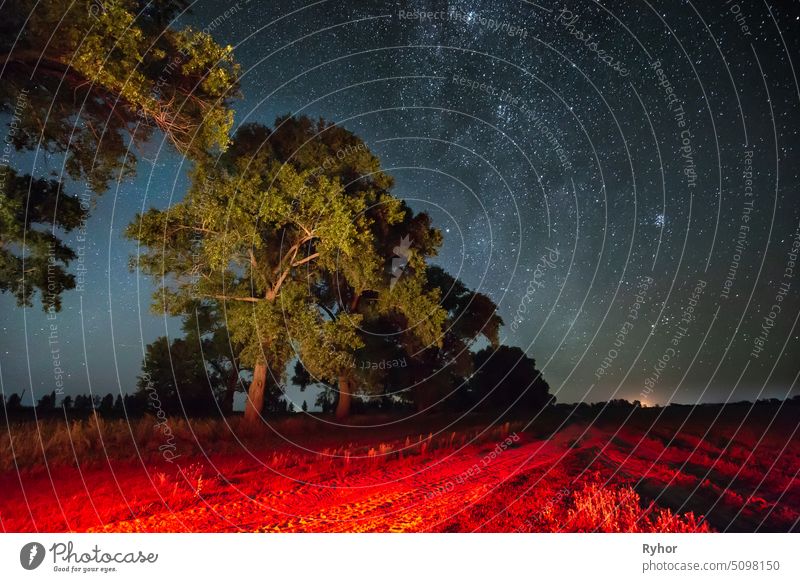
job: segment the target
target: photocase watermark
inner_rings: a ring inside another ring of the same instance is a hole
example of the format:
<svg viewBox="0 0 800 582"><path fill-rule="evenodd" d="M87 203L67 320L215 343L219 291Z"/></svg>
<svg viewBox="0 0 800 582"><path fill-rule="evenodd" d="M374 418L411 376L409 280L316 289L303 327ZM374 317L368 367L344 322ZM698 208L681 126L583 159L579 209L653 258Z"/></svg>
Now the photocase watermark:
<svg viewBox="0 0 800 582"><path fill-rule="evenodd" d="M398 10L398 16L399 20L408 20L419 21L419 23L449 21L460 22L464 24L484 26L493 32L501 32L510 37L527 38L528 32L526 28L512 24L507 21L496 20L492 18L488 18L474 11L465 12L450 6L448 10L426 11L417 9L411 10Z"/></svg>
<svg viewBox="0 0 800 582"><path fill-rule="evenodd" d="M587 33L576 26L580 18L580 14L576 14L570 9L565 7L555 14L555 22L561 24L566 31L577 40L579 41L601 61L622 77L626 77L630 74L628 70L620 60L609 54L606 50L601 48L596 40L594 40L594 35Z"/></svg>
<svg viewBox="0 0 800 582"><path fill-rule="evenodd" d="M191 295L195 297L200 297L199 285L201 278L203 268L204 240L202 217L208 214L202 204L203 211L198 214L200 215L196 220L196 225L191 231L190 253L191 265L188 279L191 287ZM206 179L202 186L204 194L207 195L213 191L213 180Z"/></svg>
<svg viewBox="0 0 800 582"><path fill-rule="evenodd" d="M672 360L678 356L680 343L689 333L689 326L695 319L695 313L700 300L707 286L707 281L700 279L695 285L686 304L682 309L679 321L669 340L668 346L654 364L651 373L644 381L644 387L640 393L643 403L651 395L661 378L662 374Z"/></svg>
<svg viewBox="0 0 800 582"><path fill-rule="evenodd" d="M134 551L105 551L97 544L85 551L77 550L73 541L54 543L48 550L40 542L28 542L20 550L20 565L26 570L34 570L42 565L48 554L52 557L52 568L53 572L74 573L106 573L117 572L117 565L150 564L157 562L160 554L152 552L146 553L140 550Z"/></svg>
<svg viewBox="0 0 800 582"><path fill-rule="evenodd" d="M634 328L635 324L638 320L640 311L646 300L648 292L653 283L653 278L649 276L644 276L636 286L636 292L633 303L629 307L625 321L624 320L614 337L612 345L598 367L595 372L595 376L598 380L603 377L619 355L620 351L624 346L630 333Z"/></svg>
<svg viewBox="0 0 800 582"><path fill-rule="evenodd" d="M342 353L341 349L328 339L325 335L323 329L318 328L317 333L321 341L329 356L337 358L344 362L344 366L356 369L377 371L378 370L388 370L398 368L406 368L408 364L405 356L393 359L371 360L363 360L359 359L354 355L350 355Z"/></svg>
<svg viewBox="0 0 800 582"><path fill-rule="evenodd" d="M407 362L405 357L397 359L373 361L369 360L356 362L354 359L353 364L355 368L356 364L360 369L367 370L380 370L396 368L403 368L407 367Z"/></svg>
<svg viewBox="0 0 800 582"><path fill-rule="evenodd" d="M555 130L545 123L541 113L529 107L527 103L520 97L513 94L506 89L499 88L489 83L454 74L451 82L461 87L466 87L496 98L503 104L517 109L541 136L548 142L564 171L571 170L572 166L564 147L556 134Z"/></svg>
<svg viewBox="0 0 800 582"><path fill-rule="evenodd" d="M169 421L151 377L149 373L144 371L141 377L144 382L150 408L154 413L157 419L154 427L162 433L165 442L157 447L161 453L164 460L170 463L174 463L175 459L182 455L176 453L177 449L175 436L171 427Z"/></svg>
<svg viewBox="0 0 800 582"><path fill-rule="evenodd" d="M61 346L59 341L58 324L58 312L56 311L54 294L55 290L51 290L51 285L55 286L55 250L52 244L49 246L47 260L47 292L50 296L45 301L45 310L47 321L47 346L50 351L50 361L53 366L53 381L55 385L55 392L58 397L64 394L64 377L66 374L61 366Z"/></svg>
<svg viewBox="0 0 800 582"><path fill-rule="evenodd" d="M357 356L343 353L340 348L328 339L320 327L317 332L324 348L327 352L329 357L338 359L343 362L343 366L354 369L378 371L379 370L388 370L398 368L406 368L408 364L405 356L393 359L371 360L359 360Z"/></svg>
<svg viewBox="0 0 800 582"><path fill-rule="evenodd" d="M515 431L500 442L490 451L483 456L481 460L459 474L453 479L449 479L439 484L431 490L426 492L426 499L430 500L453 491L457 485L461 485L480 474L485 469L505 451L520 440L520 436Z"/></svg>
<svg viewBox="0 0 800 582"><path fill-rule="evenodd" d="M532 302L537 291L545 286L542 280L547 271L556 267L559 260L559 253L558 249L552 249L545 247L547 254L543 254L533 270L533 276L528 283L526 290L517 308L510 326L513 331L517 331L520 325L524 320L528 310L528 304Z"/></svg>
<svg viewBox="0 0 800 582"><path fill-rule="evenodd" d="M92 194L93 190L93 183L91 179L87 178L87 185L79 195L80 205L80 219L76 231L75 258L73 261L74 267L73 269L76 283L75 290L80 293L84 293L88 271L86 262L86 258L88 237L88 230L87 226L93 198Z"/></svg>
<svg viewBox="0 0 800 582"><path fill-rule="evenodd" d="M28 106L28 89L22 89L17 96L13 110L11 112L11 117L8 124L8 131L3 141L3 145L2 154L0 154L0 193L5 193L7 190L7 182L10 171L10 157L14 149L13 139L19 131L23 113Z"/></svg>
<svg viewBox="0 0 800 582"><path fill-rule="evenodd" d="M799 222L792 237L782 278L778 284L778 288L768 312L762 319L760 331L753 341L753 346L750 353L750 358L758 358L763 351L769 337L770 333L783 309L783 302L789 293L797 264L798 254L800 254L800 224Z"/></svg>
<svg viewBox="0 0 800 582"><path fill-rule="evenodd" d="M106 573L117 572L117 565L124 564L152 564L158 560L159 554L151 552L145 553L140 550L133 552L117 552L105 551L96 544L87 551L76 551L73 541L65 543L54 543L49 550L53 559L53 571L68 573Z"/></svg>
<svg viewBox="0 0 800 582"><path fill-rule="evenodd" d="M68 375L62 366L62 356L60 347L58 313L57 308L58 300L62 287L58 271L58 262L55 243L51 242L48 245L48 252L46 268L46 287L43 291L43 304L48 324L47 331L47 340L50 353L56 396L63 396L65 379ZM73 268L75 280L75 290L82 293L85 285L87 268L85 260L88 212L90 207L90 195L85 188L80 197L80 208L81 214L76 236L75 255L73 262Z"/></svg>
<svg viewBox="0 0 800 582"><path fill-rule="evenodd" d="M47 321L47 343L51 361L55 394L61 397L64 393L64 383L67 375L63 367L57 311L63 283L59 267L58 249L56 243L51 241L47 243L47 255L42 292L42 302ZM29 89L22 89L17 96L8 125L8 131L4 139L2 154L0 158L0 192L5 194L8 186L7 182L11 170L10 157L15 148L13 141L20 129L23 114L29 105L28 97ZM76 290L82 291L86 269L84 259L85 251L82 243L85 239L86 231L86 217L88 210L88 204L82 195L80 205L82 213L80 222L78 226L76 239L79 244L75 246L74 271Z"/></svg>
<svg viewBox="0 0 800 582"><path fill-rule="evenodd" d="M98 20L99 18L107 13L108 0L89 0L88 4L88 13L94 20Z"/></svg>
<svg viewBox="0 0 800 582"><path fill-rule="evenodd" d="M20 552L20 565L26 570L33 570L39 567L42 563L46 555L45 549L43 545L37 542L29 542L23 546Z"/></svg>

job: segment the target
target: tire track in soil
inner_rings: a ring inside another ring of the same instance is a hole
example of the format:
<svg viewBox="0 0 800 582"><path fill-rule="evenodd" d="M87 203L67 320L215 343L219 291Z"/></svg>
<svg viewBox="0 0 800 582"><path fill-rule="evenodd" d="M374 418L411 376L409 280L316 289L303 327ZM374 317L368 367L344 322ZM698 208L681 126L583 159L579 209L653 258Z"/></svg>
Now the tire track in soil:
<svg viewBox="0 0 800 582"><path fill-rule="evenodd" d="M529 471L551 464L563 457L582 429L573 426L554 436L551 440L524 442L501 452L487 463L482 460L494 449L492 445L469 446L467 450L438 459L417 473L413 473L408 457L389 461L366 461L359 471L345 479L330 478L315 485L303 485L262 494L249 500L211 505L221 516L217 516L203 504L168 515L155 515L135 523L118 523L104 529L131 531L170 528L169 522L217 530L237 530L266 532L409 531L422 531L477 502L494 488L510 478L521 479ZM281 518L280 511L295 517ZM226 518L236 525L225 523Z"/></svg>

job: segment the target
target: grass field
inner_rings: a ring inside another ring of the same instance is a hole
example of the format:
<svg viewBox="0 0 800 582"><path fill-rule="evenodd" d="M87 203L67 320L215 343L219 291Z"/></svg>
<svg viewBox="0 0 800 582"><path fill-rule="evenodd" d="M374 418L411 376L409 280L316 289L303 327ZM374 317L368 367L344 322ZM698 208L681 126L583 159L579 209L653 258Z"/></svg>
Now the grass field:
<svg viewBox="0 0 800 582"><path fill-rule="evenodd" d="M255 431L244 430L239 417L217 420L168 419L170 440L152 418L110 421L96 418L80 421L11 422L0 440L0 522L4 531L267 531L279 532L390 531L797 531L800 514L800 444L797 437L798 406L759 405L754 408L744 406L624 410L598 416L567 409L550 410L529 423L521 420L492 422L488 419L432 416L414 420L373 416L353 419L351 427L336 427L327 418L287 417Z"/></svg>

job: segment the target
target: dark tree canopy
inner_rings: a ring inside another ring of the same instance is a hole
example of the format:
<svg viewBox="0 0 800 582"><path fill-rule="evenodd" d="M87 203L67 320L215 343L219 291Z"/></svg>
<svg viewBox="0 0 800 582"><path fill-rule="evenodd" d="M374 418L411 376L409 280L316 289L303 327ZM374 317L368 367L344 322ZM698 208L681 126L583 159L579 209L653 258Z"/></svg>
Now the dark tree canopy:
<svg viewBox="0 0 800 582"><path fill-rule="evenodd" d="M151 410L163 409L165 413L178 415L215 411L224 390L224 382L213 370L209 370L198 347L182 338L175 339L170 343L166 337L161 337L146 347L146 355L143 366L143 372L137 383L142 399L147 402Z"/></svg>
<svg viewBox="0 0 800 582"><path fill-rule="evenodd" d="M408 369L393 369L392 374L406 377L400 382L412 387L409 395L419 411L431 408L465 408L469 401L465 398L466 382L473 370L473 350L479 339L496 347L498 343L499 331L504 322L497 312L497 306L487 295L470 290L464 283L450 275L439 266L430 266L427 271L428 287L437 290L442 299L441 305L447 314L441 345L421 349L401 337L411 365Z"/></svg>
<svg viewBox="0 0 800 582"><path fill-rule="evenodd" d="M470 381L470 396L478 408L500 411L523 411L538 410L555 401L549 392L549 386L536 367L534 359L529 357L519 347L502 345L498 347L488 347L474 354L475 373Z"/></svg>

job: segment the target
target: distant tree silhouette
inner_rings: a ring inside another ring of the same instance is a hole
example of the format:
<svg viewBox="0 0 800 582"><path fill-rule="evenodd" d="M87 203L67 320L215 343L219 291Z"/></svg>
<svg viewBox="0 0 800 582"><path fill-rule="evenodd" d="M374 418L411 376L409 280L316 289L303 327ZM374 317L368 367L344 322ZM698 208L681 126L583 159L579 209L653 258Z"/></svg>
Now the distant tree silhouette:
<svg viewBox="0 0 800 582"><path fill-rule="evenodd" d="M497 312L497 306L488 296L472 290L438 266L427 266L424 292L440 297L440 306L445 315L441 338L437 344L423 343L413 334L406 332L406 321L390 316L377 318L361 323L366 332L363 347L355 353L354 362L364 383L371 385L373 397L359 404L362 411L413 407L420 411L462 409L466 406L465 383L473 371L471 345L479 340L497 347L499 330L503 323Z"/></svg>
<svg viewBox="0 0 800 582"><path fill-rule="evenodd" d="M206 414L218 412L217 402L224 390L221 380L216 372L209 369L198 346L181 338L175 339L170 343L166 337L160 337L146 347L146 354L142 370L137 382L139 394L151 409L161 408L168 414Z"/></svg>
<svg viewBox="0 0 800 582"><path fill-rule="evenodd" d="M535 365L535 360L527 356L524 351L517 347L507 346L499 346L498 348L488 347L474 354L474 362L475 372L469 382L469 395L479 408L498 410L510 409L510 411L520 410L527 411L540 409L551 403L555 403L555 398L549 394L549 386Z"/></svg>
<svg viewBox="0 0 800 582"><path fill-rule="evenodd" d="M114 397L111 393L109 393L102 398L98 407L98 411L106 415L110 414L113 411Z"/></svg>
<svg viewBox="0 0 800 582"><path fill-rule="evenodd" d="M21 396L16 393L12 393L8 398L6 402L6 409L10 411L16 411L22 407L21 400Z"/></svg>
<svg viewBox="0 0 800 582"><path fill-rule="evenodd" d="M113 409L115 414L119 415L123 415L124 409L123 399L121 394L117 394L114 404Z"/></svg>
<svg viewBox="0 0 800 582"><path fill-rule="evenodd" d="M232 349L232 339L225 325L225 315L216 309L216 304L199 302L191 308L190 313L184 316L182 326L187 344L191 347L201 352L201 358L220 385L216 387L220 409L226 414L232 412L235 392L244 388L240 380L240 371Z"/></svg>
<svg viewBox="0 0 800 582"><path fill-rule="evenodd" d="M145 409L146 403L141 393L137 393L135 394L126 394L123 399L124 407L124 413L130 416L137 416L143 413Z"/></svg>
<svg viewBox="0 0 800 582"><path fill-rule="evenodd" d="M76 412L84 412L89 410L92 408L91 403L91 399L89 396L81 394L82 395L76 395L74 399L73 408Z"/></svg>
<svg viewBox="0 0 800 582"><path fill-rule="evenodd" d="M413 387L411 395L417 409L422 410L439 403L438 408L463 408L468 402L464 393L467 378L472 374L474 357L470 348L480 337L495 348L499 345L499 330L504 322L497 313L497 305L486 295L469 289L466 285L436 265L428 268L428 281L432 289L436 289L442 298L442 306L448 314L444 327L445 331L441 347L431 347L419 353L412 362Z"/></svg>
<svg viewBox="0 0 800 582"><path fill-rule="evenodd" d="M43 395L38 401L36 406L37 410L46 412L55 409L56 395L54 390L49 394Z"/></svg>
<svg viewBox="0 0 800 582"><path fill-rule="evenodd" d="M313 385L321 388L315 400L315 405L321 409L323 413L330 413L335 409L338 397L338 393L333 384L318 378L313 378L306 368L303 365L298 359L295 363L293 376L291 378L292 383L300 387L301 392Z"/></svg>

